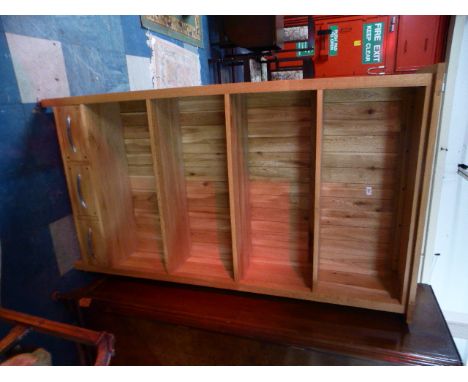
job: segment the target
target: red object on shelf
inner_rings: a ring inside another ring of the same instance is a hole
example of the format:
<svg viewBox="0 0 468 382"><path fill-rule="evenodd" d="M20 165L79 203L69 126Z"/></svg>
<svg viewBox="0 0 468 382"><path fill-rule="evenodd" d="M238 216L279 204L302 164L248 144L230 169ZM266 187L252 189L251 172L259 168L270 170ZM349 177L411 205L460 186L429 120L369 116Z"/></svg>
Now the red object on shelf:
<svg viewBox="0 0 468 382"><path fill-rule="evenodd" d="M364 75L375 75L411 72L432 64L444 61L445 49L449 20L449 16L401 16L379 15L364 16L314 16L315 28L315 52L313 58L315 66L315 77L326 77ZM303 63L301 57L297 57L297 52L280 52L276 54L279 62L270 64L270 70L301 70ZM284 21L285 27L302 26L307 26L307 16L285 16ZM284 50L292 50L296 48L296 41L285 43ZM330 51L330 38L337 39L336 50ZM334 27L337 31L332 38L331 31ZM371 34L366 36L365 30ZM375 32L381 32L377 37Z"/></svg>

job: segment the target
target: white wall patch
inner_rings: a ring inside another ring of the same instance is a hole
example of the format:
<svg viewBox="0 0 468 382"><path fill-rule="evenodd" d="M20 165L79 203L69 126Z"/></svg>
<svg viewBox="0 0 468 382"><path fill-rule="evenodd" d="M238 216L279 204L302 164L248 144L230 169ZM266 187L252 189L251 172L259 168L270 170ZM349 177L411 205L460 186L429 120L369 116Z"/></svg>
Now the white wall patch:
<svg viewBox="0 0 468 382"><path fill-rule="evenodd" d="M53 243L54 250L56 257L60 275L64 274L73 268L75 262L80 259L79 248L75 228L72 215L69 215L50 224L49 228Z"/></svg>
<svg viewBox="0 0 468 382"><path fill-rule="evenodd" d="M165 88L191 86L196 86L201 85L201 69L199 56L195 53L159 38L149 34L149 38L148 45L152 48L151 67L155 88Z"/></svg>
<svg viewBox="0 0 468 382"><path fill-rule="evenodd" d="M129 82L129 86L131 91L153 89L153 83L151 71L151 67L150 58L130 55L126 55L127 66Z"/></svg>
<svg viewBox="0 0 468 382"><path fill-rule="evenodd" d="M15 34L5 33L12 59L15 73L21 97L23 103L34 103L41 99L47 98L62 97L70 96L70 92L61 43L57 41L37 38Z"/></svg>

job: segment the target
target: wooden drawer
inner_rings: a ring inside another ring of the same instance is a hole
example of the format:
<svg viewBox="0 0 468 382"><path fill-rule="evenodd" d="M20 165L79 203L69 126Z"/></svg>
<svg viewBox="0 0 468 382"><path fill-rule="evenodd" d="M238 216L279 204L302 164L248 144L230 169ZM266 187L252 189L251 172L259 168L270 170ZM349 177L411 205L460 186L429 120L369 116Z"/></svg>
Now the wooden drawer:
<svg viewBox="0 0 468 382"><path fill-rule="evenodd" d="M54 111L58 134L63 157L68 161L88 161L87 148L87 138L85 129L81 119L80 106L68 106L66 107L60 107L55 109Z"/></svg>
<svg viewBox="0 0 468 382"><path fill-rule="evenodd" d="M76 226L80 246L82 259L86 264L99 265L106 265L107 261L105 241L103 237L101 226L99 220L88 218L79 218L77 221L77 228Z"/></svg>
<svg viewBox="0 0 468 382"><path fill-rule="evenodd" d="M70 197L74 213L79 216L86 216L97 217L97 212L95 194L92 183L91 171L89 165L69 164L67 167L67 179Z"/></svg>

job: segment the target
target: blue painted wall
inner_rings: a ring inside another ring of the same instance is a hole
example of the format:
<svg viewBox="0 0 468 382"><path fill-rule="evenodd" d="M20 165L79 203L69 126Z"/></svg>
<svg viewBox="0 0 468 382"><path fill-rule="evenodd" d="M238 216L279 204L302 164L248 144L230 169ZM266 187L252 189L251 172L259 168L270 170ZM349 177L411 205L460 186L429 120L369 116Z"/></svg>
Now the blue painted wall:
<svg viewBox="0 0 468 382"><path fill-rule="evenodd" d="M2 247L1 276L1 304L6 307L60 321L71 322L72 318L62 305L51 301L50 294L56 290L70 290L89 282L94 276L73 270L60 277L49 230L49 224L71 213L70 206L55 129L50 111L41 110L34 104L22 103L8 46L4 32L40 38L61 41L71 96L130 90L125 55L150 57L151 52L146 43L146 30L141 27L138 16L1 16L0 21L0 242ZM35 335L28 340L45 347L52 352L54 364L76 364L78 360L74 344L42 335ZM155 34L180 46L197 51L200 56L202 83L207 84L212 82L208 67L209 45L207 19L203 16L205 49L190 47L179 41ZM5 331L6 326L0 326L0 334Z"/></svg>

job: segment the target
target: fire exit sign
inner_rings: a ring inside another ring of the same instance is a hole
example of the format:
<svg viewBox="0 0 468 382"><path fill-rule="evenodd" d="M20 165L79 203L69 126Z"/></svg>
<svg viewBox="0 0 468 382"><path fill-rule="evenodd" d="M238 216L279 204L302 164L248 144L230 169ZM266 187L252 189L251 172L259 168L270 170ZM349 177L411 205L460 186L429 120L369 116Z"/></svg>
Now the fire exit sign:
<svg viewBox="0 0 468 382"><path fill-rule="evenodd" d="M383 49L384 27L384 22L377 22L375 23L367 23L363 25L362 53L362 64L370 64L381 63L383 60Z"/></svg>

